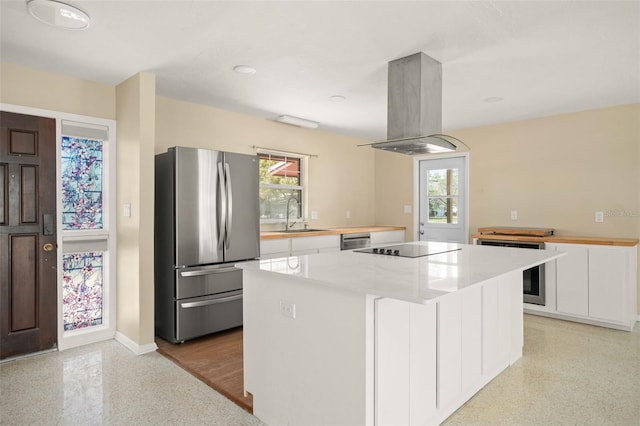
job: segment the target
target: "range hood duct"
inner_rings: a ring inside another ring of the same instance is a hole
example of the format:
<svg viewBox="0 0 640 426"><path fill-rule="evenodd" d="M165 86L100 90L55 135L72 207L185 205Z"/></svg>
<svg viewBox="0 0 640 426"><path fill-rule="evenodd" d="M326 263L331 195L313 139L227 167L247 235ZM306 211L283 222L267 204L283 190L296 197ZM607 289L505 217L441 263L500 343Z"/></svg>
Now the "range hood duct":
<svg viewBox="0 0 640 426"><path fill-rule="evenodd" d="M464 143L451 136L442 134L442 64L424 53L420 52L415 54L389 62L388 67L388 97L387 140L366 144L374 148L410 155L452 152Z"/></svg>

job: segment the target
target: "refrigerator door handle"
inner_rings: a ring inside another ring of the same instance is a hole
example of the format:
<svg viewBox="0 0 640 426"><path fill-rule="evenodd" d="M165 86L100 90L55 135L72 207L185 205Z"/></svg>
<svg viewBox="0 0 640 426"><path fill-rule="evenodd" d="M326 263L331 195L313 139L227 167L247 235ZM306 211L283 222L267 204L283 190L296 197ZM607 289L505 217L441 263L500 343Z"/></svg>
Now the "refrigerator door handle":
<svg viewBox="0 0 640 426"><path fill-rule="evenodd" d="M237 270L237 268L233 267L224 267L226 268L206 269L199 270L183 271L179 273L183 277L190 277L208 275L229 272Z"/></svg>
<svg viewBox="0 0 640 426"><path fill-rule="evenodd" d="M225 179L223 167L222 163L218 163L218 170L219 182L221 198L221 204L220 208L221 214L221 219L219 223L218 249L222 251L226 236L227 210L227 201L225 185Z"/></svg>
<svg viewBox="0 0 640 426"><path fill-rule="evenodd" d="M229 302L237 300L242 299L243 295L241 294L239 295L231 296L222 298L204 301L194 302L188 302L180 304L181 308L192 308L205 306L223 303Z"/></svg>
<svg viewBox="0 0 640 426"><path fill-rule="evenodd" d="M227 200L227 222L225 232L225 246L228 250L230 247L231 235L232 231L233 209L233 198L231 180L231 175L230 171L229 164L225 162L224 167L225 167Z"/></svg>

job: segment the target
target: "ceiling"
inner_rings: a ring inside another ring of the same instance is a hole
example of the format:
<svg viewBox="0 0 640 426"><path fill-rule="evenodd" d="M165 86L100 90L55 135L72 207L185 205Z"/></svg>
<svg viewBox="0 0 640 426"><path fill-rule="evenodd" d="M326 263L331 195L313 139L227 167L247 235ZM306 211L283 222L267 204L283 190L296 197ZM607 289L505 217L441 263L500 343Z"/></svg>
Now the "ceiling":
<svg viewBox="0 0 640 426"><path fill-rule="evenodd" d="M27 13L25 1L0 0L0 60L114 86L140 71L156 74L158 95L272 119L283 113L319 122L322 130L374 140L386 139L387 62L421 51L443 63L443 127L445 131L609 106L640 102L640 1L632 1L314 1L98 1L68 0L92 16L92 25L85 31L61 30L37 21ZM234 65L251 65L257 72L251 76L234 72ZM332 95L347 97L342 103L329 100Z"/></svg>

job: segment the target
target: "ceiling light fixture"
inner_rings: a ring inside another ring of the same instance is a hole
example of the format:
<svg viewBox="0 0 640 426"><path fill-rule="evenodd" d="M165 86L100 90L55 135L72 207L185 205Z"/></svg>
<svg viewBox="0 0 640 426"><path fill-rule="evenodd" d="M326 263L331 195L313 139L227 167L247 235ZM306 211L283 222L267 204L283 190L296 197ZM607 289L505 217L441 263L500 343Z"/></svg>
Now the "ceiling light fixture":
<svg viewBox="0 0 640 426"><path fill-rule="evenodd" d="M256 73L257 71L256 69L250 66L246 65L238 65L233 68L235 72L243 74L251 75Z"/></svg>
<svg viewBox="0 0 640 426"><path fill-rule="evenodd" d="M341 95L334 95L329 97L329 99L333 102L341 102L346 100L346 97Z"/></svg>
<svg viewBox="0 0 640 426"><path fill-rule="evenodd" d="M88 28L91 22L91 19L88 14L74 6L54 0L29 0L27 3L28 12L35 18L40 21L49 25L64 29L81 30Z"/></svg>
<svg viewBox="0 0 640 426"><path fill-rule="evenodd" d="M287 115L279 115L275 120L275 121L296 126L315 129L319 127L319 123L313 121L300 118Z"/></svg>

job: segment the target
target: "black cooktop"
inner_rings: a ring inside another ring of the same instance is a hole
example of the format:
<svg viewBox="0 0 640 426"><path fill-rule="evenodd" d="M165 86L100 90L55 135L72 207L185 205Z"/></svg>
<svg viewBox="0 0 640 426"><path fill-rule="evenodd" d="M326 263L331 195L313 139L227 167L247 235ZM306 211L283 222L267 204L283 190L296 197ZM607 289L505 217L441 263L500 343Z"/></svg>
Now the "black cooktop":
<svg viewBox="0 0 640 426"><path fill-rule="evenodd" d="M461 248L449 249L435 248L422 245L402 244L396 245L382 247L377 247L355 250L354 252L374 254L389 256L393 256L410 258L414 258L444 253L461 250Z"/></svg>

